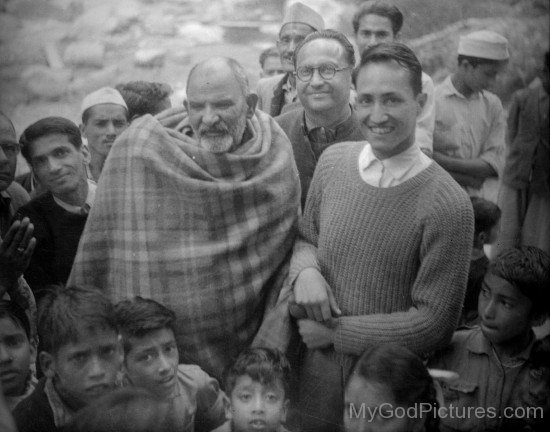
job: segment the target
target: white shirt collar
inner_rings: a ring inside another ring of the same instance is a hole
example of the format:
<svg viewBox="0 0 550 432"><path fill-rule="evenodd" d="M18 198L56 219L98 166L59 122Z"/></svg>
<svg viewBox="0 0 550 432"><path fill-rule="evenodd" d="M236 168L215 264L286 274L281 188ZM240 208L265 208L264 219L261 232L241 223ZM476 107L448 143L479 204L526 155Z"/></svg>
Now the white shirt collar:
<svg viewBox="0 0 550 432"><path fill-rule="evenodd" d="M386 187L395 186L408 180L422 171L430 165L432 160L422 152L416 143L397 155L381 160L377 158L372 149L372 147L368 141L360 154L358 162L360 174L364 181L371 185L381 187Z"/></svg>
<svg viewBox="0 0 550 432"><path fill-rule="evenodd" d="M97 185L92 179L88 179L88 192L86 200L84 206L77 206L69 204L65 202L54 196L53 197L54 201L61 207L67 211L71 213L78 214L82 214L82 209L86 209L86 214L90 209L94 203Z"/></svg>

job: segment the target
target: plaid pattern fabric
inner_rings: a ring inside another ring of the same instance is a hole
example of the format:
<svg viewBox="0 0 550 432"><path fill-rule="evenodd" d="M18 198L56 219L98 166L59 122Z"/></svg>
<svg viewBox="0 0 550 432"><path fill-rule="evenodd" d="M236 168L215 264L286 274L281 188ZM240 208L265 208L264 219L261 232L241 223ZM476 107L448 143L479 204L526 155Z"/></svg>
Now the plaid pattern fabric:
<svg viewBox="0 0 550 432"><path fill-rule="evenodd" d="M293 243L300 202L300 185L289 139L270 116L258 111L247 124L247 132L253 136L234 153L214 154L202 149L191 138L161 126L152 116L146 116L134 122L113 146L99 181L96 197L81 239L69 283L96 286L106 291L114 301L137 295L154 298L174 310L177 315L177 339L182 361L199 365L212 376L220 377L224 368L243 349L250 344L261 323L267 299L277 297L284 277L277 273L284 268Z"/></svg>

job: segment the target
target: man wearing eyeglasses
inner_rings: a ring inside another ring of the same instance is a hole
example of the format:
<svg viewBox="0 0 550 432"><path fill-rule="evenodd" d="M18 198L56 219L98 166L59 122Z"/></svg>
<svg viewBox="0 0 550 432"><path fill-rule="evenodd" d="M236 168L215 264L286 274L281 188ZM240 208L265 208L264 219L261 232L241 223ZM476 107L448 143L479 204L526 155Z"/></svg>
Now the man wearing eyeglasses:
<svg viewBox="0 0 550 432"><path fill-rule="evenodd" d="M324 29L324 20L320 15L310 8L299 2L295 2L286 11L279 34L277 45L284 73L261 79L258 83L257 89L258 101L257 108L275 117L291 109L299 106L296 91L294 72L294 56L296 47L309 34L315 31Z"/></svg>
<svg viewBox="0 0 550 432"><path fill-rule="evenodd" d="M304 207L309 187L317 162L323 151L331 145L339 142L364 140L358 121L350 105L350 92L353 68L355 63L354 47L342 33L331 30L325 30L311 34L296 48L295 57L297 94L303 107L284 113L276 119L291 141L299 173L302 190L302 207Z"/></svg>

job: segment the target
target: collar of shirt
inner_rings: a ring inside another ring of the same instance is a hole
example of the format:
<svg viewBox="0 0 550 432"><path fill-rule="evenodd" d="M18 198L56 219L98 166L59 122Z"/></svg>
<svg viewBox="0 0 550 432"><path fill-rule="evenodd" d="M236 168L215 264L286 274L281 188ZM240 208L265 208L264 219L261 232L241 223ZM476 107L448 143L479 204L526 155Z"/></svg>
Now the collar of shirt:
<svg viewBox="0 0 550 432"><path fill-rule="evenodd" d="M372 186L385 188L389 187L396 186L410 179L425 169L431 164L432 160L422 152L417 144L414 144L403 152L389 158L382 160L378 159L375 155L370 144L367 142L360 154L358 159L359 171L361 178L368 184Z"/></svg>
<svg viewBox="0 0 550 432"><path fill-rule="evenodd" d="M478 99L481 95L480 92L476 92L472 93L470 97L466 98L463 94L459 92L453 84L451 78L450 74L441 84L441 90L443 95L448 97L453 96L468 100Z"/></svg>
<svg viewBox="0 0 550 432"><path fill-rule="evenodd" d="M487 338L483 334L481 328L477 328L477 330L468 341L466 347L470 352L478 354L484 354L490 356L493 351L493 347ZM531 350L536 339L534 334L531 330L530 337L530 341L526 348L519 353L516 357L517 359L527 361L529 358Z"/></svg>
<svg viewBox="0 0 550 432"><path fill-rule="evenodd" d="M74 415L74 411L69 408L62 400L60 396L54 386L53 381L49 378L47 378L45 384L44 390L48 400L50 406L52 410L55 425L57 428L61 428L67 424L73 419Z"/></svg>
<svg viewBox="0 0 550 432"><path fill-rule="evenodd" d="M304 110L302 125L304 135L313 143L320 143L322 144L335 142L341 134L349 132L355 120L353 108L348 118L332 128L318 127L313 127L309 123Z"/></svg>
<svg viewBox="0 0 550 432"><path fill-rule="evenodd" d="M97 187L97 185L93 180L88 179L88 192L86 200L83 206L77 206L69 204L53 196L54 201L61 207L67 211L71 213L77 214L81 214L84 212L87 214L92 206L95 199L95 195Z"/></svg>
<svg viewBox="0 0 550 432"><path fill-rule="evenodd" d="M290 75L289 73L286 81L285 81L281 87L284 93L285 101L286 103L290 103L295 101L297 96L297 92L296 88L292 86L292 84L290 80Z"/></svg>

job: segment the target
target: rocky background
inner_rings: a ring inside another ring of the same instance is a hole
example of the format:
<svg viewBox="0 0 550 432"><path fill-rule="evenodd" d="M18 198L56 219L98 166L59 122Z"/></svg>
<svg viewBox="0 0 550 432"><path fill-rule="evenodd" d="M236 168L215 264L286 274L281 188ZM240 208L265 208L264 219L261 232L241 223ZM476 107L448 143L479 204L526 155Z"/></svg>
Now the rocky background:
<svg viewBox="0 0 550 432"><path fill-rule="evenodd" d="M133 80L164 81L174 88L173 103L180 103L184 95L185 81L191 66L202 59L216 55L232 56L247 68L253 88L259 77L259 52L276 41L285 0L0 0L0 109L13 119L18 134L30 123L48 115L62 115L78 123L80 101L85 94L102 86ZM438 83L455 67L457 42L460 35L479 29L492 29L507 37L511 45L511 60L507 71L501 78L496 91L506 104L512 92L532 81L543 52L548 49L550 0L394 0L404 13L406 21L401 36L418 54L426 70ZM352 35L351 20L354 9L362 1L344 0L301 0L321 13L329 26Z"/></svg>

